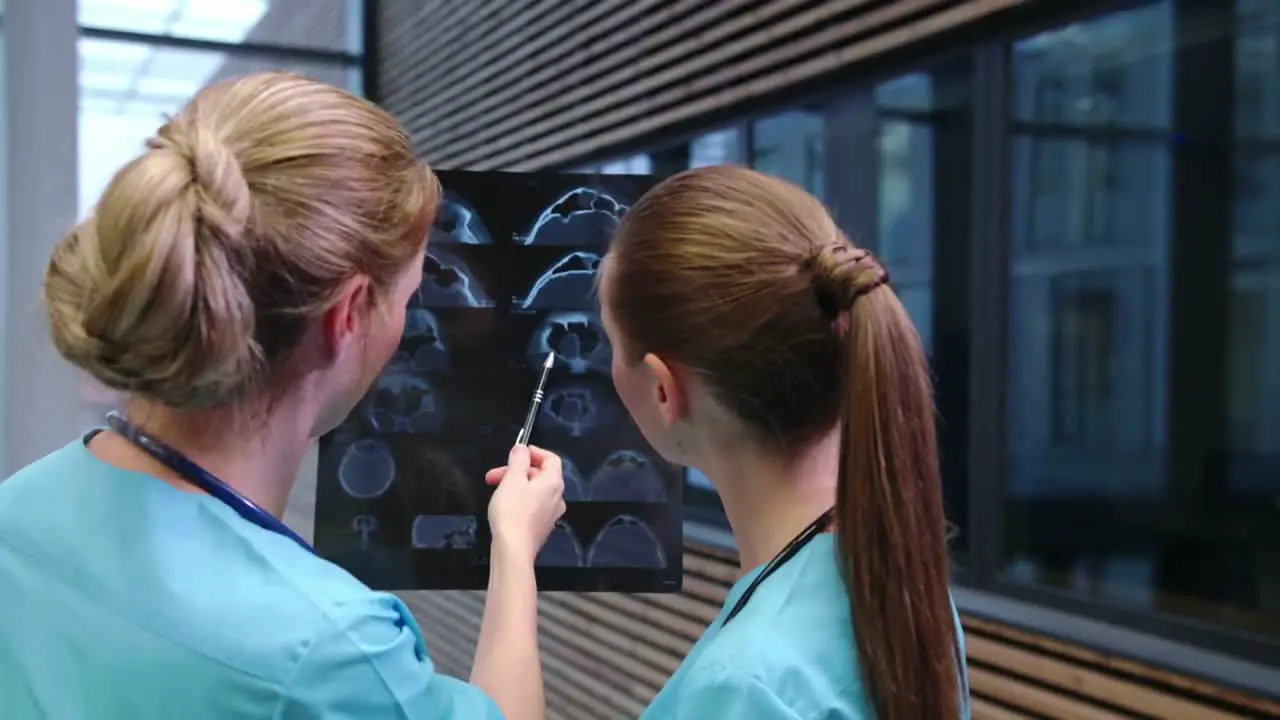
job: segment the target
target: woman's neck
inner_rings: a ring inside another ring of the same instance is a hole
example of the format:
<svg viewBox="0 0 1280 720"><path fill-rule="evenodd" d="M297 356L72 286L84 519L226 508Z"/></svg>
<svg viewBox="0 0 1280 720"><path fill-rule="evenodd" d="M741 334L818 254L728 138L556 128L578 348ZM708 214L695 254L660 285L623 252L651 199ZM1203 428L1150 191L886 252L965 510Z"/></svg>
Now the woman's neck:
<svg viewBox="0 0 1280 720"><path fill-rule="evenodd" d="M835 504L839 445L838 434L833 433L802 454L790 459L751 452L742 452L743 443L737 443L731 452L719 453L699 466L717 488L738 547L741 568L744 573L771 560L811 523Z"/></svg>
<svg viewBox="0 0 1280 720"><path fill-rule="evenodd" d="M275 405L269 413L256 413L232 408L187 412L180 412L141 400L128 402L124 413L126 418L145 432L176 450L274 516L282 517L295 477L312 442L309 426L285 405ZM102 460L122 468L153 475L181 489L194 492L199 491L177 473L115 433L100 433L90 444L90 450Z"/></svg>

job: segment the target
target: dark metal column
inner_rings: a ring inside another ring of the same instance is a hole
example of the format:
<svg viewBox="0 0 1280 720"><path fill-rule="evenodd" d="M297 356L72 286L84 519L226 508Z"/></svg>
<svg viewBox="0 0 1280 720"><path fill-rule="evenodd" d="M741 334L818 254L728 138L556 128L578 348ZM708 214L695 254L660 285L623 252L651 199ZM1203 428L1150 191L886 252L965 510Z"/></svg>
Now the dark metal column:
<svg viewBox="0 0 1280 720"><path fill-rule="evenodd" d="M973 161L970 175L972 204L969 308L971 327L969 342L970 382L968 388L969 527L970 569L979 587L993 582L1004 563L1007 392L1009 252L1008 213L1008 167L1009 161L1007 49L1002 43L982 46L975 53L973 73Z"/></svg>
<svg viewBox="0 0 1280 720"><path fill-rule="evenodd" d="M1235 190L1234 153L1234 3L1178 0L1174 3L1175 50L1173 56L1173 132L1171 172L1172 231L1170 240L1168 304L1171 312L1166 460L1169 501L1178 536L1162 538L1157 581L1162 594L1191 596L1210 602L1225 602L1229 593L1225 559L1232 552L1225 546L1226 452L1228 445L1228 319Z"/></svg>

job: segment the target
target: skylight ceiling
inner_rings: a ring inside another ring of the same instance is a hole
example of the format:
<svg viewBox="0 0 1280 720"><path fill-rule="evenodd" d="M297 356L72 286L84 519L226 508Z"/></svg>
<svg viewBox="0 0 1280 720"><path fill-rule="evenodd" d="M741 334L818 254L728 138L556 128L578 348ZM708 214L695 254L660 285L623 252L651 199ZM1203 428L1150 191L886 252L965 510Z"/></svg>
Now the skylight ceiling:
<svg viewBox="0 0 1280 720"><path fill-rule="evenodd" d="M225 54L213 51L158 47L151 44L84 38L79 41L81 107L92 112L141 113L153 116L175 110L207 83L223 64ZM79 20L82 26L140 33L184 37L232 43L243 41L262 18L268 7L268 0L79 0Z"/></svg>

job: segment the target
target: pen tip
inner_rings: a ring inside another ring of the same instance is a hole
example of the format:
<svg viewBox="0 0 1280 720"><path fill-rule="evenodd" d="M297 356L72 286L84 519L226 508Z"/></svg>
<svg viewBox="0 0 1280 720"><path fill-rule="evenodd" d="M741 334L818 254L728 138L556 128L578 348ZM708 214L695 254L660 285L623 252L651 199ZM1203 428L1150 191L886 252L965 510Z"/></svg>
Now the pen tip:
<svg viewBox="0 0 1280 720"><path fill-rule="evenodd" d="M544 363L544 368L551 368L553 365L555 356L554 352L549 352Z"/></svg>

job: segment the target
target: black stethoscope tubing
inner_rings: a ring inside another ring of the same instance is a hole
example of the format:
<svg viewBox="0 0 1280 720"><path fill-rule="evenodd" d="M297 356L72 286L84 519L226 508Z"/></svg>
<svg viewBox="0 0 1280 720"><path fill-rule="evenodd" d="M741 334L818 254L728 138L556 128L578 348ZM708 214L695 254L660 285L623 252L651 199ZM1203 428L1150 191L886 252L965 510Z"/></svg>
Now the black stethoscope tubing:
<svg viewBox="0 0 1280 720"><path fill-rule="evenodd" d="M801 550L831 526L833 511L829 509L808 525L779 552L764 568L748 586L721 623L722 628L738 615L747 605L755 592L768 577L797 556Z"/></svg>
<svg viewBox="0 0 1280 720"><path fill-rule="evenodd" d="M776 556L772 559L748 587L721 623L721 629L746 607L753 593L771 574L791 560L807 545L830 527L834 510L828 510L812 522L798 535ZM961 684L966 712L970 706L970 686L967 668L961 658Z"/></svg>
<svg viewBox="0 0 1280 720"><path fill-rule="evenodd" d="M180 452L126 420L117 410L106 414L107 426L159 462L167 467L188 483L227 506L245 520L263 529L292 540L308 552L315 553L314 548L304 539L289 528L280 520Z"/></svg>

